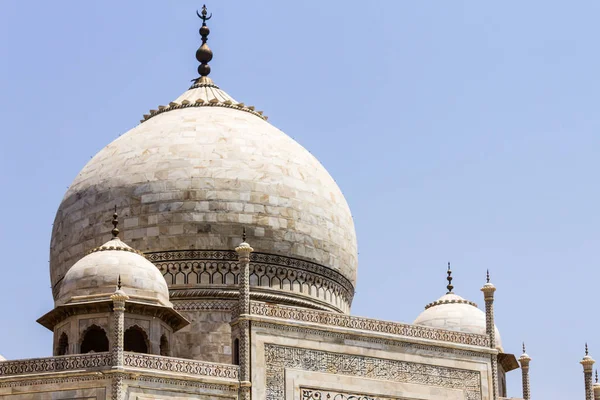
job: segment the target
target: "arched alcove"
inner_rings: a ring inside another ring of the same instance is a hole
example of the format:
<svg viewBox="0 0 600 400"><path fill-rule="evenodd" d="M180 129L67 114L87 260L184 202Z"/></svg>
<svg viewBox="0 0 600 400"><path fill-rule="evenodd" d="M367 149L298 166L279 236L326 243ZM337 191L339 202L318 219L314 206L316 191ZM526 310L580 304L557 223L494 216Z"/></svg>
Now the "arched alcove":
<svg viewBox="0 0 600 400"><path fill-rule="evenodd" d="M81 353L98 352L105 352L109 350L109 342L105 330L96 325L92 325L87 328L82 336L83 338L81 344Z"/></svg>
<svg viewBox="0 0 600 400"><path fill-rule="evenodd" d="M57 346L56 355L60 356L65 355L68 353L68 349L69 343L67 334L64 331L60 336Z"/></svg>
<svg viewBox="0 0 600 400"><path fill-rule="evenodd" d="M170 351L168 339L166 335L167 334L163 334L160 339L160 355L163 356L170 356Z"/></svg>
<svg viewBox="0 0 600 400"><path fill-rule="evenodd" d="M134 325L127 329L124 334L124 350L133 352L142 353L148 353L148 337L146 333L143 329L136 325Z"/></svg>

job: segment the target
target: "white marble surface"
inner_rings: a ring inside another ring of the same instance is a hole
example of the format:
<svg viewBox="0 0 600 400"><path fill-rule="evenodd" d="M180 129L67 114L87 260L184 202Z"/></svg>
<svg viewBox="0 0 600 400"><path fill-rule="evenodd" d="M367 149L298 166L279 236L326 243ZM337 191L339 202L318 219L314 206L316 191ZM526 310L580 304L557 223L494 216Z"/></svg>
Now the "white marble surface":
<svg viewBox="0 0 600 400"><path fill-rule="evenodd" d="M236 109L206 106L173 110L156 115L123 135L101 150L79 173L68 190L56 215L51 242L51 275L53 286L85 252L109 239L112 208L117 205L122 223L122 238L142 252L155 251L197 249L233 249L240 241L242 226L247 227L249 243L258 251L305 259L336 269L353 282L356 278L357 254L355 231L349 208L337 184L315 157L288 136L256 115Z"/></svg>

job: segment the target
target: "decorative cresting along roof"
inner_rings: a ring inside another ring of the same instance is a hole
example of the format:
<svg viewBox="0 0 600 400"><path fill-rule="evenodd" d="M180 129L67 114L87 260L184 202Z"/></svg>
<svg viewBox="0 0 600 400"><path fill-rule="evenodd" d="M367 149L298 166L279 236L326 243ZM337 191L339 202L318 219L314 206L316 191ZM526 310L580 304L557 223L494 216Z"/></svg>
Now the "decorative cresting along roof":
<svg viewBox="0 0 600 400"><path fill-rule="evenodd" d="M426 305L424 309L428 309L435 306L443 304L467 304L472 306L477 307L477 304L471 301L465 299L460 296L451 293L443 296L439 299L433 302Z"/></svg>
<svg viewBox="0 0 600 400"><path fill-rule="evenodd" d="M210 19L213 15L207 16L206 6L203 6L201 13L196 13L203 22L199 32L203 42L196 52L196 58L200 63L198 70L200 77L194 80L194 84L184 93L166 106L162 105L155 109L144 115L141 123L161 113L173 110L190 107L201 107L212 106L230 108L248 112L261 118L267 120L262 111L256 111L254 106L247 106L243 103L239 103L217 86L209 76L211 69L208 63L212 60L213 54L206 42L210 31L205 22Z"/></svg>

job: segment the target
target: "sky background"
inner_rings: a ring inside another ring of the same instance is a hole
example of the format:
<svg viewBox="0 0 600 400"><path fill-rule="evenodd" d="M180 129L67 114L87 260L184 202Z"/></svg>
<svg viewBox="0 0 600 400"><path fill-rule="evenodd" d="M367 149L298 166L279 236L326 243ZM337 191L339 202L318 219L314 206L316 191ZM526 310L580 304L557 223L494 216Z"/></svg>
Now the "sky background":
<svg viewBox="0 0 600 400"><path fill-rule="evenodd" d="M532 394L537 399L584 398L581 360L585 341L589 341L591 355L600 359L599 321L595 285L600 279L600 182L600 112L599 1L526 1L481 2L446 1L390 1L364 2L346 1L215 1L207 4L213 15L209 44L214 53L211 78L234 98L265 111L270 121L311 151L336 179L351 207L358 235L360 272L352 314L411 323L426 304L445 294L445 263L452 261L456 293L483 306L481 288L489 267L496 288L496 320L506 352L518 355L525 340L531 363ZM91 157L119 135L135 126L144 113L179 96L197 75L194 54L200 42L195 11L203 5L194 1L2 1L0 16L0 187L2 274L0 281L0 353L9 358L51 356L51 333L34 321L53 307L47 263L52 221L67 186ZM511 372L508 380L509 396L521 397L520 371Z"/></svg>

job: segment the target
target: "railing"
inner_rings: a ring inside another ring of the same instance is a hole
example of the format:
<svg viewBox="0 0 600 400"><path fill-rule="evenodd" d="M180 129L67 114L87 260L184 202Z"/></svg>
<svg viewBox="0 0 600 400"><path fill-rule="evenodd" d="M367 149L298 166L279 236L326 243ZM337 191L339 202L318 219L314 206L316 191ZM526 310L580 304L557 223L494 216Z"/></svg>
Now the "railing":
<svg viewBox="0 0 600 400"><path fill-rule="evenodd" d="M250 303L250 314L253 315L278 318L288 320L312 323L329 326L354 329L373 332L390 334L409 337L485 347L489 347L489 339L486 335L446 330L408 324L358 317L335 313L289 307L255 302ZM238 310L233 310L234 318Z"/></svg>
<svg viewBox="0 0 600 400"><path fill-rule="evenodd" d="M239 379L239 367L234 365L213 363L185 359L144 354L137 353L125 352L124 359L125 366L145 369L149 369L194 375L222 378L235 379Z"/></svg>
<svg viewBox="0 0 600 400"><path fill-rule="evenodd" d="M86 370L103 368L111 365L111 356L109 352L97 353L40 358L19 360L5 361L0 362L0 376L54 372L70 370L86 369Z"/></svg>

